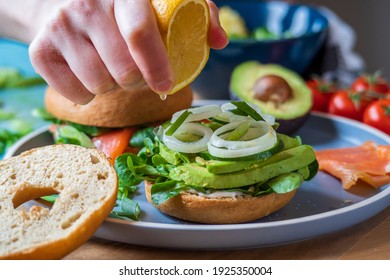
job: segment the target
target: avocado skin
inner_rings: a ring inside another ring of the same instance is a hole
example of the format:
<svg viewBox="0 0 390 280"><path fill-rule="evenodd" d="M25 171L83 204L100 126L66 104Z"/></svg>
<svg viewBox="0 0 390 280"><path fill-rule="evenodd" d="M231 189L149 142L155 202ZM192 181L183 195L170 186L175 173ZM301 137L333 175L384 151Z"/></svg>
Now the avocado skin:
<svg viewBox="0 0 390 280"><path fill-rule="evenodd" d="M288 120L280 119L275 120L279 123L279 128L278 126L277 132L282 134L291 135L295 134L303 125L308 119L310 116L310 111L303 115L303 116Z"/></svg>
<svg viewBox="0 0 390 280"><path fill-rule="evenodd" d="M313 149L307 145L302 145L297 147L282 151L267 159L251 166L252 167L236 172L225 174L214 174L208 171L206 167L191 163L185 164L171 170L169 176L172 180L182 181L188 185L217 189L225 189L241 187L265 182L270 179L283 174L295 171L303 167L308 165L316 159Z"/></svg>
<svg viewBox="0 0 390 280"><path fill-rule="evenodd" d="M233 99L239 99L256 105L261 108L264 113L270 114L275 116L277 121L280 125L278 128L278 132L289 135L294 134L306 121L310 114L312 103L312 95L305 82L298 74L290 70L279 65L271 64L261 64L256 61L247 61L237 66L232 73L229 87L231 95ZM254 86L257 80L264 76L263 75L278 75L285 79L293 90L293 98L275 107L271 106L271 102L265 102L255 99Z"/></svg>

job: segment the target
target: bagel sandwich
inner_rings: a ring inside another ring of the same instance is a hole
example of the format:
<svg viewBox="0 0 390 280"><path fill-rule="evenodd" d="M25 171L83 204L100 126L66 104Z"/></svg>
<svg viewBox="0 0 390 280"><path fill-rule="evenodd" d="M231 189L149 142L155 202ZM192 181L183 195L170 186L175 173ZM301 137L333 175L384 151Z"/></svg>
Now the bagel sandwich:
<svg viewBox="0 0 390 280"><path fill-rule="evenodd" d="M314 177L318 170L318 165L313 148L303 143L299 137L292 137L278 133L274 117L261 112L260 108L242 101L233 101L222 105L210 105L181 110L172 115L171 121L154 128L154 137L146 136L144 140L145 145L137 154L126 153L118 157L115 164L120 182L136 186L144 181L147 200L163 213L187 221L210 224L225 224L249 222L259 219L277 211L289 203L303 182Z"/></svg>
<svg viewBox="0 0 390 280"><path fill-rule="evenodd" d="M138 134L151 133L152 127L170 119L174 112L190 107L192 102L192 91L190 87L186 87L173 95L167 96L166 100L162 100L160 96L146 87L132 91L120 89L108 94L96 96L91 102L85 105L76 104L67 99L49 86L45 93L45 110L38 112L41 117L52 123L50 129L55 143L74 144L89 148L96 148L104 152L113 165L118 156L126 152L138 152L143 143L138 141ZM137 220L140 212L138 204L129 199L136 190L127 184L119 184L117 208L110 215L114 217Z"/></svg>

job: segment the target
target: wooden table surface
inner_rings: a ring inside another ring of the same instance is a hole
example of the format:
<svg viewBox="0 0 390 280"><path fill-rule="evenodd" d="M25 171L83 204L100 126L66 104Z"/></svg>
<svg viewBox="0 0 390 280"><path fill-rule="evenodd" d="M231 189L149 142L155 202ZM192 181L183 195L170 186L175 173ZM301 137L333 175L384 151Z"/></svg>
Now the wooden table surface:
<svg viewBox="0 0 390 280"><path fill-rule="evenodd" d="M82 259L95 260L99 259L110 260L153 260L157 259L168 260L180 259L187 260L195 259L196 260L221 260L225 259L232 260L236 259L243 260L250 259L255 260L259 259L284 260L328 260L343 259L354 260L358 259L367 260L390 260L390 207L386 207L388 208L372 218L350 228L324 236L294 243L277 246L246 249L230 250L174 250L137 246L108 241L96 238L92 238L82 246L65 257L65 259Z"/></svg>

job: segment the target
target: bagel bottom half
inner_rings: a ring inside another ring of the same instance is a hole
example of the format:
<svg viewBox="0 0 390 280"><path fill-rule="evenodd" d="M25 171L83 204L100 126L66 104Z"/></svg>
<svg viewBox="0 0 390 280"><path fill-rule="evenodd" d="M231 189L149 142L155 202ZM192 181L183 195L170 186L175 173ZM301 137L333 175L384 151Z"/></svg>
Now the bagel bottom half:
<svg viewBox="0 0 390 280"><path fill-rule="evenodd" d="M235 198L209 198L186 192L178 195L159 205L154 205L151 199L151 188L153 183L149 181L145 181L145 191L147 200L159 210L166 214L183 220L200 223L211 224L228 224L250 222L266 216L277 211L283 207L294 197L296 190L283 194L273 193L257 197L246 195Z"/></svg>

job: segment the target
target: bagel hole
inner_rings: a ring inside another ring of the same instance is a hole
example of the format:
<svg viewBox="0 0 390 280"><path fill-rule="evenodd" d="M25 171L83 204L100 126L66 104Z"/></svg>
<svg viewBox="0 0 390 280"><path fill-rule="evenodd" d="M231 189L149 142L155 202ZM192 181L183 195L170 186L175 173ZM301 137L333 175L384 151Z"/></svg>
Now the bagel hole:
<svg viewBox="0 0 390 280"><path fill-rule="evenodd" d="M13 180L17 179L16 178L16 174L11 174L10 178Z"/></svg>
<svg viewBox="0 0 390 280"><path fill-rule="evenodd" d="M59 179L63 178L63 173L59 172L61 173L58 173L56 177Z"/></svg>
<svg viewBox="0 0 390 280"><path fill-rule="evenodd" d="M91 163L94 164L98 164L100 162L99 158L91 154L90 155L91 159Z"/></svg>
<svg viewBox="0 0 390 280"><path fill-rule="evenodd" d="M70 217L65 221L63 222L61 226L64 230L70 227L81 217L82 213L79 212L75 214Z"/></svg>
<svg viewBox="0 0 390 280"><path fill-rule="evenodd" d="M50 202L41 198L41 197L55 195L60 193L53 188L43 187L39 187L28 185L23 186L23 187L16 191L12 199L13 206L15 210L30 210L34 206L39 206L51 209L54 204Z"/></svg>
<svg viewBox="0 0 390 280"><path fill-rule="evenodd" d="M84 170L79 170L77 173L77 175L81 175L86 173L86 171Z"/></svg>
<svg viewBox="0 0 390 280"><path fill-rule="evenodd" d="M11 239L11 242L14 243L20 240L19 239L18 237L15 237Z"/></svg>

